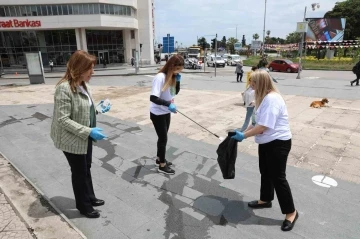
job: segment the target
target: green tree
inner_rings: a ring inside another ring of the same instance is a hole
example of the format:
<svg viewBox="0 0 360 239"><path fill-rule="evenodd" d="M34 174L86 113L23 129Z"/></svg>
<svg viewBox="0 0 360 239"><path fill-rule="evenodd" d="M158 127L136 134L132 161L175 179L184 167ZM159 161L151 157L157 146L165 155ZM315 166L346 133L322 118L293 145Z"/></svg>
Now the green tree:
<svg viewBox="0 0 360 239"><path fill-rule="evenodd" d="M289 44L292 43L297 43L301 42L301 38L302 34L297 32L291 32L293 33L289 33L286 37L286 39L285 43Z"/></svg>
<svg viewBox="0 0 360 239"><path fill-rule="evenodd" d="M354 40L358 37L360 37L360 1L358 0L345 0L347 1L340 2L336 2L336 3L332 11L327 12L324 16L326 18L346 18L346 22L344 39L353 40Z"/></svg>
<svg viewBox="0 0 360 239"><path fill-rule="evenodd" d="M221 47L227 48L226 47L226 45L227 41L225 36L224 35L221 41Z"/></svg>
<svg viewBox="0 0 360 239"><path fill-rule="evenodd" d="M235 37L230 37L227 41L227 49L229 50L231 54L235 54L234 44L238 42L239 42L238 39L233 38Z"/></svg>
<svg viewBox="0 0 360 239"><path fill-rule="evenodd" d="M254 33L256 34L252 34L254 35L252 36L254 40L260 39L259 38L259 34L258 33Z"/></svg>
<svg viewBox="0 0 360 239"><path fill-rule="evenodd" d="M204 37L202 37L198 39L198 44L201 48L203 45L204 44L206 44L206 48L210 48L210 44L208 43L207 42L206 38Z"/></svg>
<svg viewBox="0 0 360 239"><path fill-rule="evenodd" d="M271 32L272 31L268 30L266 31L266 35L267 35L265 39L265 43L269 44L269 41Z"/></svg>
<svg viewBox="0 0 360 239"><path fill-rule="evenodd" d="M245 35L243 35L242 42L242 46L245 47L246 46L246 42Z"/></svg>

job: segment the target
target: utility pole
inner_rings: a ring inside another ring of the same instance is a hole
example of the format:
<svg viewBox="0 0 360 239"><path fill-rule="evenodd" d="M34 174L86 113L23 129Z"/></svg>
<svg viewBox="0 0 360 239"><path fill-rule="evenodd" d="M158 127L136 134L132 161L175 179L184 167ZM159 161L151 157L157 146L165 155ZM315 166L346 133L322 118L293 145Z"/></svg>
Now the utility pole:
<svg viewBox="0 0 360 239"><path fill-rule="evenodd" d="M217 68L217 35L216 33L215 42L215 76L216 78Z"/></svg>
<svg viewBox="0 0 360 239"><path fill-rule="evenodd" d="M237 38L237 26L239 25L236 25L236 40Z"/></svg>
<svg viewBox="0 0 360 239"><path fill-rule="evenodd" d="M264 50L265 36L266 19L267 2L267 0L265 0L265 7L264 18L263 33L263 41L262 45L263 45L262 49L262 53Z"/></svg>
<svg viewBox="0 0 360 239"><path fill-rule="evenodd" d="M300 49L299 47L300 52L299 65L298 74L296 79L301 79L301 76L300 76L302 69L302 63L303 47L305 35L305 32L303 32L301 36L302 36L301 38ZM303 20L305 23L306 17L307 7L306 5L304 15L304 20Z"/></svg>

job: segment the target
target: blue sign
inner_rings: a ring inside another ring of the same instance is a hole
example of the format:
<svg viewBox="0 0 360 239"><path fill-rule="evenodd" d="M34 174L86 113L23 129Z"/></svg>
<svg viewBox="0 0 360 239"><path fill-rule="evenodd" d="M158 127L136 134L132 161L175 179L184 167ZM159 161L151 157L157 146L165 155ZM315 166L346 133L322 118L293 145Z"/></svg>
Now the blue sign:
<svg viewBox="0 0 360 239"><path fill-rule="evenodd" d="M162 53L171 53L175 52L175 42L174 37L171 37L169 33L166 37L163 37L163 46Z"/></svg>

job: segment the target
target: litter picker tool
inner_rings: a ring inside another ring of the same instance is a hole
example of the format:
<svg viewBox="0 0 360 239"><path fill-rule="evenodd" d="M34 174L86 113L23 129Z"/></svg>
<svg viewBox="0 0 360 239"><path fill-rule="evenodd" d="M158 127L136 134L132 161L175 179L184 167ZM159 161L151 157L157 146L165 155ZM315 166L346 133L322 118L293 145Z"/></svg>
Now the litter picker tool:
<svg viewBox="0 0 360 239"><path fill-rule="evenodd" d="M221 137L207 129L201 125L190 118L184 114L182 113L178 110L177 109L177 113L181 114L182 115L197 125L208 132L216 137L221 141L225 140L223 139L225 138Z"/></svg>

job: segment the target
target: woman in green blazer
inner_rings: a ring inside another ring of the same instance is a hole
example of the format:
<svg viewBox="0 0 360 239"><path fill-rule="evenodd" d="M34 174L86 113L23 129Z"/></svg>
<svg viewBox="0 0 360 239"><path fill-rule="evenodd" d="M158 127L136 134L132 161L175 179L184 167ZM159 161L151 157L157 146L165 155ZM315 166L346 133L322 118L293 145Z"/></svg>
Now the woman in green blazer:
<svg viewBox="0 0 360 239"><path fill-rule="evenodd" d="M53 119L51 127L51 137L56 147L64 152L71 168L73 190L75 195L76 207L84 216L91 218L97 218L101 215L92 207L104 205L104 201L95 197L90 170L92 161L92 141L101 140L107 137L101 133L102 129L96 127L96 111L88 84L94 71L93 69L96 62L96 58L84 51L76 51L70 58L67 64L67 70L64 77L57 83L54 99L54 106ZM104 113L110 110L110 105L101 112Z"/></svg>

